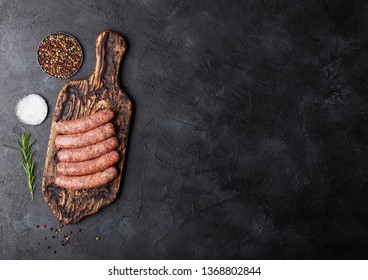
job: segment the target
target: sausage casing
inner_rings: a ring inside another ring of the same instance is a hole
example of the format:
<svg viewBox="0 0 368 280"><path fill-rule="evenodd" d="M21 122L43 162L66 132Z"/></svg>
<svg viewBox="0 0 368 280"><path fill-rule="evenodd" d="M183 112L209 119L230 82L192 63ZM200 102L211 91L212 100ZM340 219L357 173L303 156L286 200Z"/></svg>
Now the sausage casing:
<svg viewBox="0 0 368 280"><path fill-rule="evenodd" d="M106 169L118 162L119 158L119 153L116 151L113 151L94 159L81 162L74 162L70 163L66 162L61 162L57 164L57 170L58 174L65 175L86 175L95 173Z"/></svg>
<svg viewBox="0 0 368 280"><path fill-rule="evenodd" d="M71 149L63 149L59 150L57 156L60 161L65 162L77 162L86 161L95 158L99 157L115 149L118 145L118 140L114 137L110 137L110 138L101 142L86 147Z"/></svg>
<svg viewBox="0 0 368 280"><path fill-rule="evenodd" d="M63 121L57 122L55 125L55 129L57 133L62 134L72 134L86 132L105 124L111 120L114 116L114 112L109 109L103 109L89 116L82 118L73 120Z"/></svg>
<svg viewBox="0 0 368 280"><path fill-rule="evenodd" d="M55 139L55 146L58 148L79 148L84 147L98 143L109 138L115 134L115 130L111 122L106 124L89 131L82 133L73 134L65 135L58 135Z"/></svg>
<svg viewBox="0 0 368 280"><path fill-rule="evenodd" d="M112 166L100 172L88 175L80 176L75 176L57 175L55 179L55 183L57 186L69 189L78 190L93 188L99 187L111 182L117 176L118 172L116 167Z"/></svg>

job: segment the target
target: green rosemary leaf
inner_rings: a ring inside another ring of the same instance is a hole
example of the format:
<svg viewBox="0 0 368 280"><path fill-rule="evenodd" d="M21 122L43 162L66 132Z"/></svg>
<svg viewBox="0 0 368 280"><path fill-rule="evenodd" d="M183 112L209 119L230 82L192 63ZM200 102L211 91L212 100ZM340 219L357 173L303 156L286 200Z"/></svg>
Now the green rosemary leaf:
<svg viewBox="0 0 368 280"><path fill-rule="evenodd" d="M24 170L27 177L28 187L28 189L30 192L33 200L34 196L34 192L35 188L34 182L35 178L34 173L34 168L33 153L31 150L32 145L36 142L34 140L31 144L29 143L30 137L30 133L24 133L26 134L21 133L18 142L20 150L21 158L22 162L22 166Z"/></svg>

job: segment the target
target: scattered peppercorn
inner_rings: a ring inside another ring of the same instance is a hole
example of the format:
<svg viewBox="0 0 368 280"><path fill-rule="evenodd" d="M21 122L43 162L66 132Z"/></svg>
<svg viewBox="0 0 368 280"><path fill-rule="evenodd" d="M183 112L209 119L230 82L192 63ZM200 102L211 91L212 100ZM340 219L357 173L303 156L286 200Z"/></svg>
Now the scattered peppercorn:
<svg viewBox="0 0 368 280"><path fill-rule="evenodd" d="M54 234L54 232L57 233L61 231L63 227L67 227L67 224L64 223L60 221L60 224L56 227L50 227L48 228L51 232L50 236L45 236L44 235L43 240L47 240L49 238L56 239L54 238L59 238L59 234ZM62 246L64 246L71 243L71 239L73 232L71 229L70 231L66 232L61 235L60 241ZM55 244L47 244L46 248L54 251L52 251L55 255L57 250L53 250L55 248L53 248ZM47 228L45 223L40 225L36 225L36 227ZM81 227L76 229L77 233L82 231ZM100 236L95 236L97 241L101 240ZM75 246L79 246L79 244L80 243L77 242L73 243ZM41 245L41 242L38 242L39 245Z"/></svg>
<svg viewBox="0 0 368 280"><path fill-rule="evenodd" d="M70 35L63 33L54 33L46 37L39 45L37 55L38 53L38 62L42 70L47 74L53 76L57 78L67 78L74 74L79 68L81 64L83 59L83 55L82 50L78 42L75 38Z"/></svg>
<svg viewBox="0 0 368 280"><path fill-rule="evenodd" d="M56 254L56 250L53 250L53 254Z"/></svg>

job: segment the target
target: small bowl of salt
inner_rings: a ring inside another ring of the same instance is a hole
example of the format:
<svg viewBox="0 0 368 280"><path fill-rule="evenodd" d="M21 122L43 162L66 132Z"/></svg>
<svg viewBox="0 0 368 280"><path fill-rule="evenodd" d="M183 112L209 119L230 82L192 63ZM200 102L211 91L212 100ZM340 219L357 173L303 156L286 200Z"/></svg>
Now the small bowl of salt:
<svg viewBox="0 0 368 280"><path fill-rule="evenodd" d="M18 119L23 123L29 125L38 125L42 123L46 119L48 111L47 103L44 98L37 94L29 94L22 97L17 103L15 108L15 112Z"/></svg>

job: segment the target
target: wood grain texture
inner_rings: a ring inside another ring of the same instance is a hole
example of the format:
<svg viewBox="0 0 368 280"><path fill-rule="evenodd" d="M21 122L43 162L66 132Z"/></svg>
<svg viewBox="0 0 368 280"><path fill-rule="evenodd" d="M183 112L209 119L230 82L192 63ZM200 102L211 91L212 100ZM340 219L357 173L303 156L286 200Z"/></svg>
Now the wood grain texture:
<svg viewBox="0 0 368 280"><path fill-rule="evenodd" d="M96 66L93 73L89 78L82 80L70 81L63 87L58 96L52 121L51 128L42 181L42 194L55 216L61 221L68 223L75 223L84 217L92 214L112 203L117 196L120 186L130 121L131 120L132 104L129 98L120 87L119 80L119 73L120 63L126 49L126 43L121 35L112 31L106 30L99 34L96 40ZM112 121L117 133L116 136L119 141L118 151L122 159L116 165L119 171L117 178L109 184L98 188L76 191L58 187L55 183L58 147L57 149L54 144L57 134L54 128L56 122L63 120L70 120L87 116L104 108L110 108L115 112L115 116Z"/></svg>

